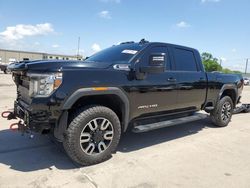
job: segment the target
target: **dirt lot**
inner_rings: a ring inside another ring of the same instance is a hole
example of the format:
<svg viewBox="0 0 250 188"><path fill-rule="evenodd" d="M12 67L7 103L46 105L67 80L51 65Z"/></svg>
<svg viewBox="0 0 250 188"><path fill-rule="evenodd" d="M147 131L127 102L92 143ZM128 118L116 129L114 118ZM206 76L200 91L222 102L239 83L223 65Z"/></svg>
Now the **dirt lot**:
<svg viewBox="0 0 250 188"><path fill-rule="evenodd" d="M228 127L224 128L215 128L211 123L209 119L162 129L146 133L139 134L129 133L123 136L117 152L111 159L104 163L93 166L80 168L71 162L65 154L61 146L54 143L47 137L37 135L31 140L28 135L22 136L18 133L8 130L10 122L0 117L0 187L101 187L139 187L143 188L158 187L236 187L250 187L250 113L234 115L232 121ZM12 108L15 97L15 88L10 75L5 75L0 72L0 112ZM245 87L242 101L246 103L250 103L250 87Z"/></svg>

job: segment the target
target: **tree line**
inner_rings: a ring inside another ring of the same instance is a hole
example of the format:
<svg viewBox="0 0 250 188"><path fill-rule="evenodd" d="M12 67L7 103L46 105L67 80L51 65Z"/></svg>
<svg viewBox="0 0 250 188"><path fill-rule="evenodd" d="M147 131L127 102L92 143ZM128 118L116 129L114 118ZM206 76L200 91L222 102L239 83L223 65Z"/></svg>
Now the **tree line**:
<svg viewBox="0 0 250 188"><path fill-rule="evenodd" d="M202 60L204 67L207 72L220 71L218 72L229 73L235 73L239 74L243 72L231 70L227 68L223 68L219 63L219 60L217 58L213 57L213 55L209 53L205 52L204 51L201 55Z"/></svg>

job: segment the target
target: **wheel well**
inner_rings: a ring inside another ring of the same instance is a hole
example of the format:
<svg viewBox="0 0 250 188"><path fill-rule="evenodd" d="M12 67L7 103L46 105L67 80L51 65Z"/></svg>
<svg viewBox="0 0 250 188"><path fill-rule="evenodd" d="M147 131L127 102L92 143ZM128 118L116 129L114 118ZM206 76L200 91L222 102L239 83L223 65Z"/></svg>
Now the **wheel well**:
<svg viewBox="0 0 250 188"><path fill-rule="evenodd" d="M236 102L236 94L235 90L231 89L227 89L225 90L224 90L220 98L220 99L224 97L225 96L229 96L232 100L234 105L237 105L235 104Z"/></svg>
<svg viewBox="0 0 250 188"><path fill-rule="evenodd" d="M122 126L124 121L125 106L121 99L116 95L110 94L106 94L108 95L103 95L85 96L78 99L73 105L69 111L69 117L73 111L74 112L77 108L92 105L99 105L107 107L114 111L117 115L121 123Z"/></svg>

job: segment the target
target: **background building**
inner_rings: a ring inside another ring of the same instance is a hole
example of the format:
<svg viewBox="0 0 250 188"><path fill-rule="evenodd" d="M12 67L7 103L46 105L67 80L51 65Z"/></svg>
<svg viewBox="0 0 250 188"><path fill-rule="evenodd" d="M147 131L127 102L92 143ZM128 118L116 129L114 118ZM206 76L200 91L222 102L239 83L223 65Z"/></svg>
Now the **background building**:
<svg viewBox="0 0 250 188"><path fill-rule="evenodd" d="M83 58L82 56L76 55L69 55L53 54L37 52L20 51L14 50L10 50L0 49L0 64L7 64L18 61L27 60L42 60L51 59L70 60L82 60Z"/></svg>

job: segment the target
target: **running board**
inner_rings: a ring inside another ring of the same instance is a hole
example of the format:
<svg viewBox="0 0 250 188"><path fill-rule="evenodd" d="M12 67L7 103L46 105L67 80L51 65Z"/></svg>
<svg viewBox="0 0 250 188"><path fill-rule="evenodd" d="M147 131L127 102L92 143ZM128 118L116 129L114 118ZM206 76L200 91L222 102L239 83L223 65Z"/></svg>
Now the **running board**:
<svg viewBox="0 0 250 188"><path fill-rule="evenodd" d="M145 132L157 129L167 127L184 123L186 123L203 119L207 118L208 116L207 114L197 113L191 116L188 116L175 119L164 121L159 122L150 124L139 125L135 126L132 130L133 132L138 133Z"/></svg>

